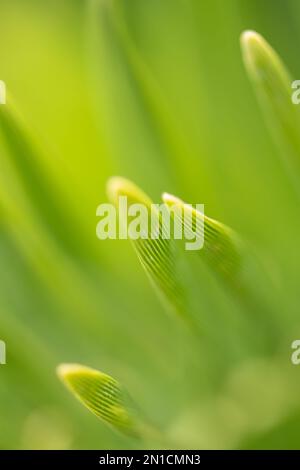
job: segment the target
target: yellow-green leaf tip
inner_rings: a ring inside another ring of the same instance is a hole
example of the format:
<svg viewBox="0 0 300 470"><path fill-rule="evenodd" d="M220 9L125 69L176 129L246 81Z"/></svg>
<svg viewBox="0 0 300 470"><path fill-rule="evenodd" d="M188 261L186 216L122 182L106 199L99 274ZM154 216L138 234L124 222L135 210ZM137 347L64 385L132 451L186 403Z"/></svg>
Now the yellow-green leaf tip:
<svg viewBox="0 0 300 470"><path fill-rule="evenodd" d="M261 80L265 81L268 75L266 71L271 67L278 75L282 80L286 80L287 76L287 72L284 69L280 58L276 52L266 40L258 33L254 31L246 30L241 35L241 46L244 62L246 67L255 79Z"/></svg>
<svg viewBox="0 0 300 470"><path fill-rule="evenodd" d="M108 199L115 205L118 207L119 197L126 196L129 204L137 203L141 203L150 206L152 201L136 184L129 180L123 177L118 176L114 176L109 179L106 187Z"/></svg>
<svg viewBox="0 0 300 470"><path fill-rule="evenodd" d="M177 197L168 193L164 192L162 195L162 199L165 204L169 206L175 205L178 204L183 204L183 201Z"/></svg>
<svg viewBox="0 0 300 470"><path fill-rule="evenodd" d="M241 33L241 44L247 47L248 46L254 46L258 44L263 41L264 41L263 37L260 34L253 30L246 30Z"/></svg>
<svg viewBox="0 0 300 470"><path fill-rule="evenodd" d="M99 371L79 364L60 364L57 369L57 374L62 381L81 403L85 405L89 410L108 424L125 434L137 437L139 433L138 430L137 422L134 416L130 401L126 393L118 382L110 376Z"/></svg>
<svg viewBox="0 0 300 470"><path fill-rule="evenodd" d="M252 72L256 70L260 65L261 61L270 53L271 48L261 35L254 31L244 31L241 36L241 45L243 56L244 62L247 68L251 68Z"/></svg>
<svg viewBox="0 0 300 470"><path fill-rule="evenodd" d="M79 374L85 374L85 373L98 375L102 373L94 369L78 364L74 363L72 364L62 363L64 364L60 364L57 368L57 374L61 380L67 383L72 380L72 378L77 376Z"/></svg>
<svg viewBox="0 0 300 470"><path fill-rule="evenodd" d="M259 51L260 51L262 47L269 47L268 44L262 36L258 33L254 31L250 30L245 30L241 35L240 40L242 49L246 55L247 54L250 57L255 57L255 54Z"/></svg>
<svg viewBox="0 0 300 470"><path fill-rule="evenodd" d="M204 250L199 252L213 269L224 277L229 278L235 277L240 265L240 255L239 251L238 240L234 232L228 227L216 220L210 218L175 196L163 192L162 197L163 202L171 208L173 206L183 208L189 212L193 219L186 222L183 217L182 223L185 230L185 234L189 233L192 237L196 230L199 236L205 235ZM199 222L198 228L196 222Z"/></svg>

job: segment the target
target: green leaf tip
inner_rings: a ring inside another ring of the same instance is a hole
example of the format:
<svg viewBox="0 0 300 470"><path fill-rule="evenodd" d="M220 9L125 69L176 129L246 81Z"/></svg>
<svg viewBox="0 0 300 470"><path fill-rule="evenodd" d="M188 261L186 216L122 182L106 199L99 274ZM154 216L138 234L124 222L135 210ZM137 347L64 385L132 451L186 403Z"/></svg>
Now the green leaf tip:
<svg viewBox="0 0 300 470"><path fill-rule="evenodd" d="M117 381L108 375L97 370L78 364L60 364L57 369L57 375L68 389L74 394L79 401L98 417L111 426L121 432L132 437L139 437L138 423L127 393Z"/></svg>
<svg viewBox="0 0 300 470"><path fill-rule="evenodd" d="M132 204L143 204L148 210L147 216L149 221L151 211L157 213L156 238L152 238L147 232L149 236L131 240L134 248L140 262L150 280L157 291L163 303L169 307L181 316L185 316L186 312L186 305L185 290L182 282L177 264L178 258L173 240L168 239L163 236L164 226L161 215L152 201L139 187L129 180L121 177L111 177L107 184L107 191L108 197L115 205L118 209L119 203L118 196L127 196L128 200L128 206ZM147 228L150 229L150 222ZM124 221L128 224L128 220Z"/></svg>
<svg viewBox="0 0 300 470"><path fill-rule="evenodd" d="M276 73L277 77L281 79L285 85L289 85L289 75L282 62L279 56L266 40L258 33L254 31L248 30L241 33L241 48L245 65L248 70L256 80L260 80L261 82L266 81L272 77L268 74L271 72Z"/></svg>
<svg viewBox="0 0 300 470"><path fill-rule="evenodd" d="M109 179L107 183L107 194L109 199L114 205L118 206L118 201L120 196L127 196L129 204L140 203L150 207L152 202L150 198L135 184L131 181L123 177L118 176L114 176Z"/></svg>
<svg viewBox="0 0 300 470"><path fill-rule="evenodd" d="M299 106L294 106L292 97L293 95L292 80L290 74L283 62L277 53L261 35L253 31L245 31L241 36L241 46L243 58L246 70L252 82L264 115L267 124L275 142L278 147L283 158L289 174L295 185L298 193L300 171L300 111Z"/></svg>
<svg viewBox="0 0 300 470"><path fill-rule="evenodd" d="M208 217L203 213L197 210L192 206L186 203L177 197L167 193L163 193L162 198L165 204L171 208L176 206L182 210L189 212L191 216L188 223L182 217L182 223L186 235L190 230L191 234L199 230L198 236L202 235L204 230L204 244L203 249L198 252L214 272L229 280L233 280L236 276L240 269L241 260L240 245L239 239L233 230L218 221ZM172 215L176 217L176 212L172 211ZM197 220L200 222L198 225Z"/></svg>

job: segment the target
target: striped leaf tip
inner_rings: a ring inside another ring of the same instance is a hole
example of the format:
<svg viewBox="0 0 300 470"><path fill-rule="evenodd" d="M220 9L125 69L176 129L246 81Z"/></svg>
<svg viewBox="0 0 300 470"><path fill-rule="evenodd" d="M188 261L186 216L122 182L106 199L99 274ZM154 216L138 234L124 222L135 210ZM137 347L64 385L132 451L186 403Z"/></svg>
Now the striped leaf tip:
<svg viewBox="0 0 300 470"><path fill-rule="evenodd" d="M225 225L213 219L208 217L203 213L196 209L191 205L174 196L167 193L163 193L162 198L164 202L170 209L174 207L179 208L185 235L189 238L196 233L198 237L204 236L204 240L203 249L199 251L200 254L210 267L218 274L225 278L232 280L236 275L240 267L241 257L238 238L234 231ZM176 211L171 214L176 217ZM184 214L189 215L186 219Z"/></svg>
<svg viewBox="0 0 300 470"><path fill-rule="evenodd" d="M64 384L78 400L94 414L105 422L124 434L135 437L139 436L138 426L128 395L121 385L114 379L108 375L94 369L78 364L60 364L57 369L58 376Z"/></svg>
<svg viewBox="0 0 300 470"><path fill-rule="evenodd" d="M127 216L122 207L119 211L120 221L122 225L122 232L127 233L128 237L132 242L134 248L140 262L155 288L157 289L163 302L167 301L167 305L181 315L185 309L185 297L184 290L177 267L177 258L174 246L171 239L165 236L165 225L162 217L157 205L153 204L152 200L137 186L127 179L120 177L112 177L107 184L107 193L109 198L116 207L120 209L119 200L119 196L127 196L127 200L128 210L131 205L136 204L143 205L145 210L140 213L139 219L144 222L147 221L147 230L141 230L142 237L133 237L131 229L132 220ZM127 228L124 231L124 221Z"/></svg>

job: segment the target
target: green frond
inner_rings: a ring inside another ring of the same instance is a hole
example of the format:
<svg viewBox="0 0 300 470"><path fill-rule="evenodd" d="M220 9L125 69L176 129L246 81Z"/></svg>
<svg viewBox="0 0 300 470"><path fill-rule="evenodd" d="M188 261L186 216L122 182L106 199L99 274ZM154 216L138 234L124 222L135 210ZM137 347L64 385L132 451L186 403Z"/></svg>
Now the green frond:
<svg viewBox="0 0 300 470"><path fill-rule="evenodd" d="M190 215L185 221L183 217L180 219L186 234L189 238L196 234L199 238L204 237L204 241L203 248L197 252L214 272L226 279L233 281L237 276L240 271L241 263L240 243L235 232L225 225L213 219L208 217L194 208L190 205L185 203L177 197L164 193L162 196L163 201L172 209L178 207L181 213L185 212ZM175 211L171 211L173 217L178 217Z"/></svg>
<svg viewBox="0 0 300 470"><path fill-rule="evenodd" d="M289 73L284 64L276 52L261 35L253 31L245 31L241 37L241 45L245 67L252 82L262 108L268 126L275 142L278 146L291 177L294 181L298 182L300 175L300 109L292 101L293 88L292 87L292 80Z"/></svg>
<svg viewBox="0 0 300 470"><path fill-rule="evenodd" d="M94 369L84 366L76 364L62 364L57 369L58 376L67 387L76 397L83 404L95 415L114 428L123 433L133 437L139 437L138 423L131 405L130 400L122 386L114 379L108 375Z"/></svg>
<svg viewBox="0 0 300 470"><path fill-rule="evenodd" d="M141 263L151 281L162 297L179 315L185 316L187 311L187 301L185 298L185 290L182 283L178 267L179 260L173 240L164 238L164 226L159 213L157 213L158 224L156 228L157 234L157 238L140 238L132 241L134 248ZM124 178L114 177L109 180L107 187L107 192L110 199L114 204L118 204L118 196L127 196L129 205L137 203L145 205L150 210L152 201L140 188L130 181Z"/></svg>

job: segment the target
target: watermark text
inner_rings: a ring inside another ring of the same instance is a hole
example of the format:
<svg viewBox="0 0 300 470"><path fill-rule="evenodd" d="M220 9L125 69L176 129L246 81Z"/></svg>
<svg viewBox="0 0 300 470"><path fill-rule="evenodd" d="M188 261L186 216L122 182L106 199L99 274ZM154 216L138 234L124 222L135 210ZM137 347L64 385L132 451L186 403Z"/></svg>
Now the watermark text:
<svg viewBox="0 0 300 470"><path fill-rule="evenodd" d="M113 204L101 204L97 207L96 216L100 218L96 228L96 235L100 240L111 239L130 239L134 240L143 239L166 239L185 240L185 250L200 250L204 244L204 204L196 204L193 206L187 204L170 206L166 204L152 204L149 206L139 203L129 204L126 196L119 196L117 209Z"/></svg>

